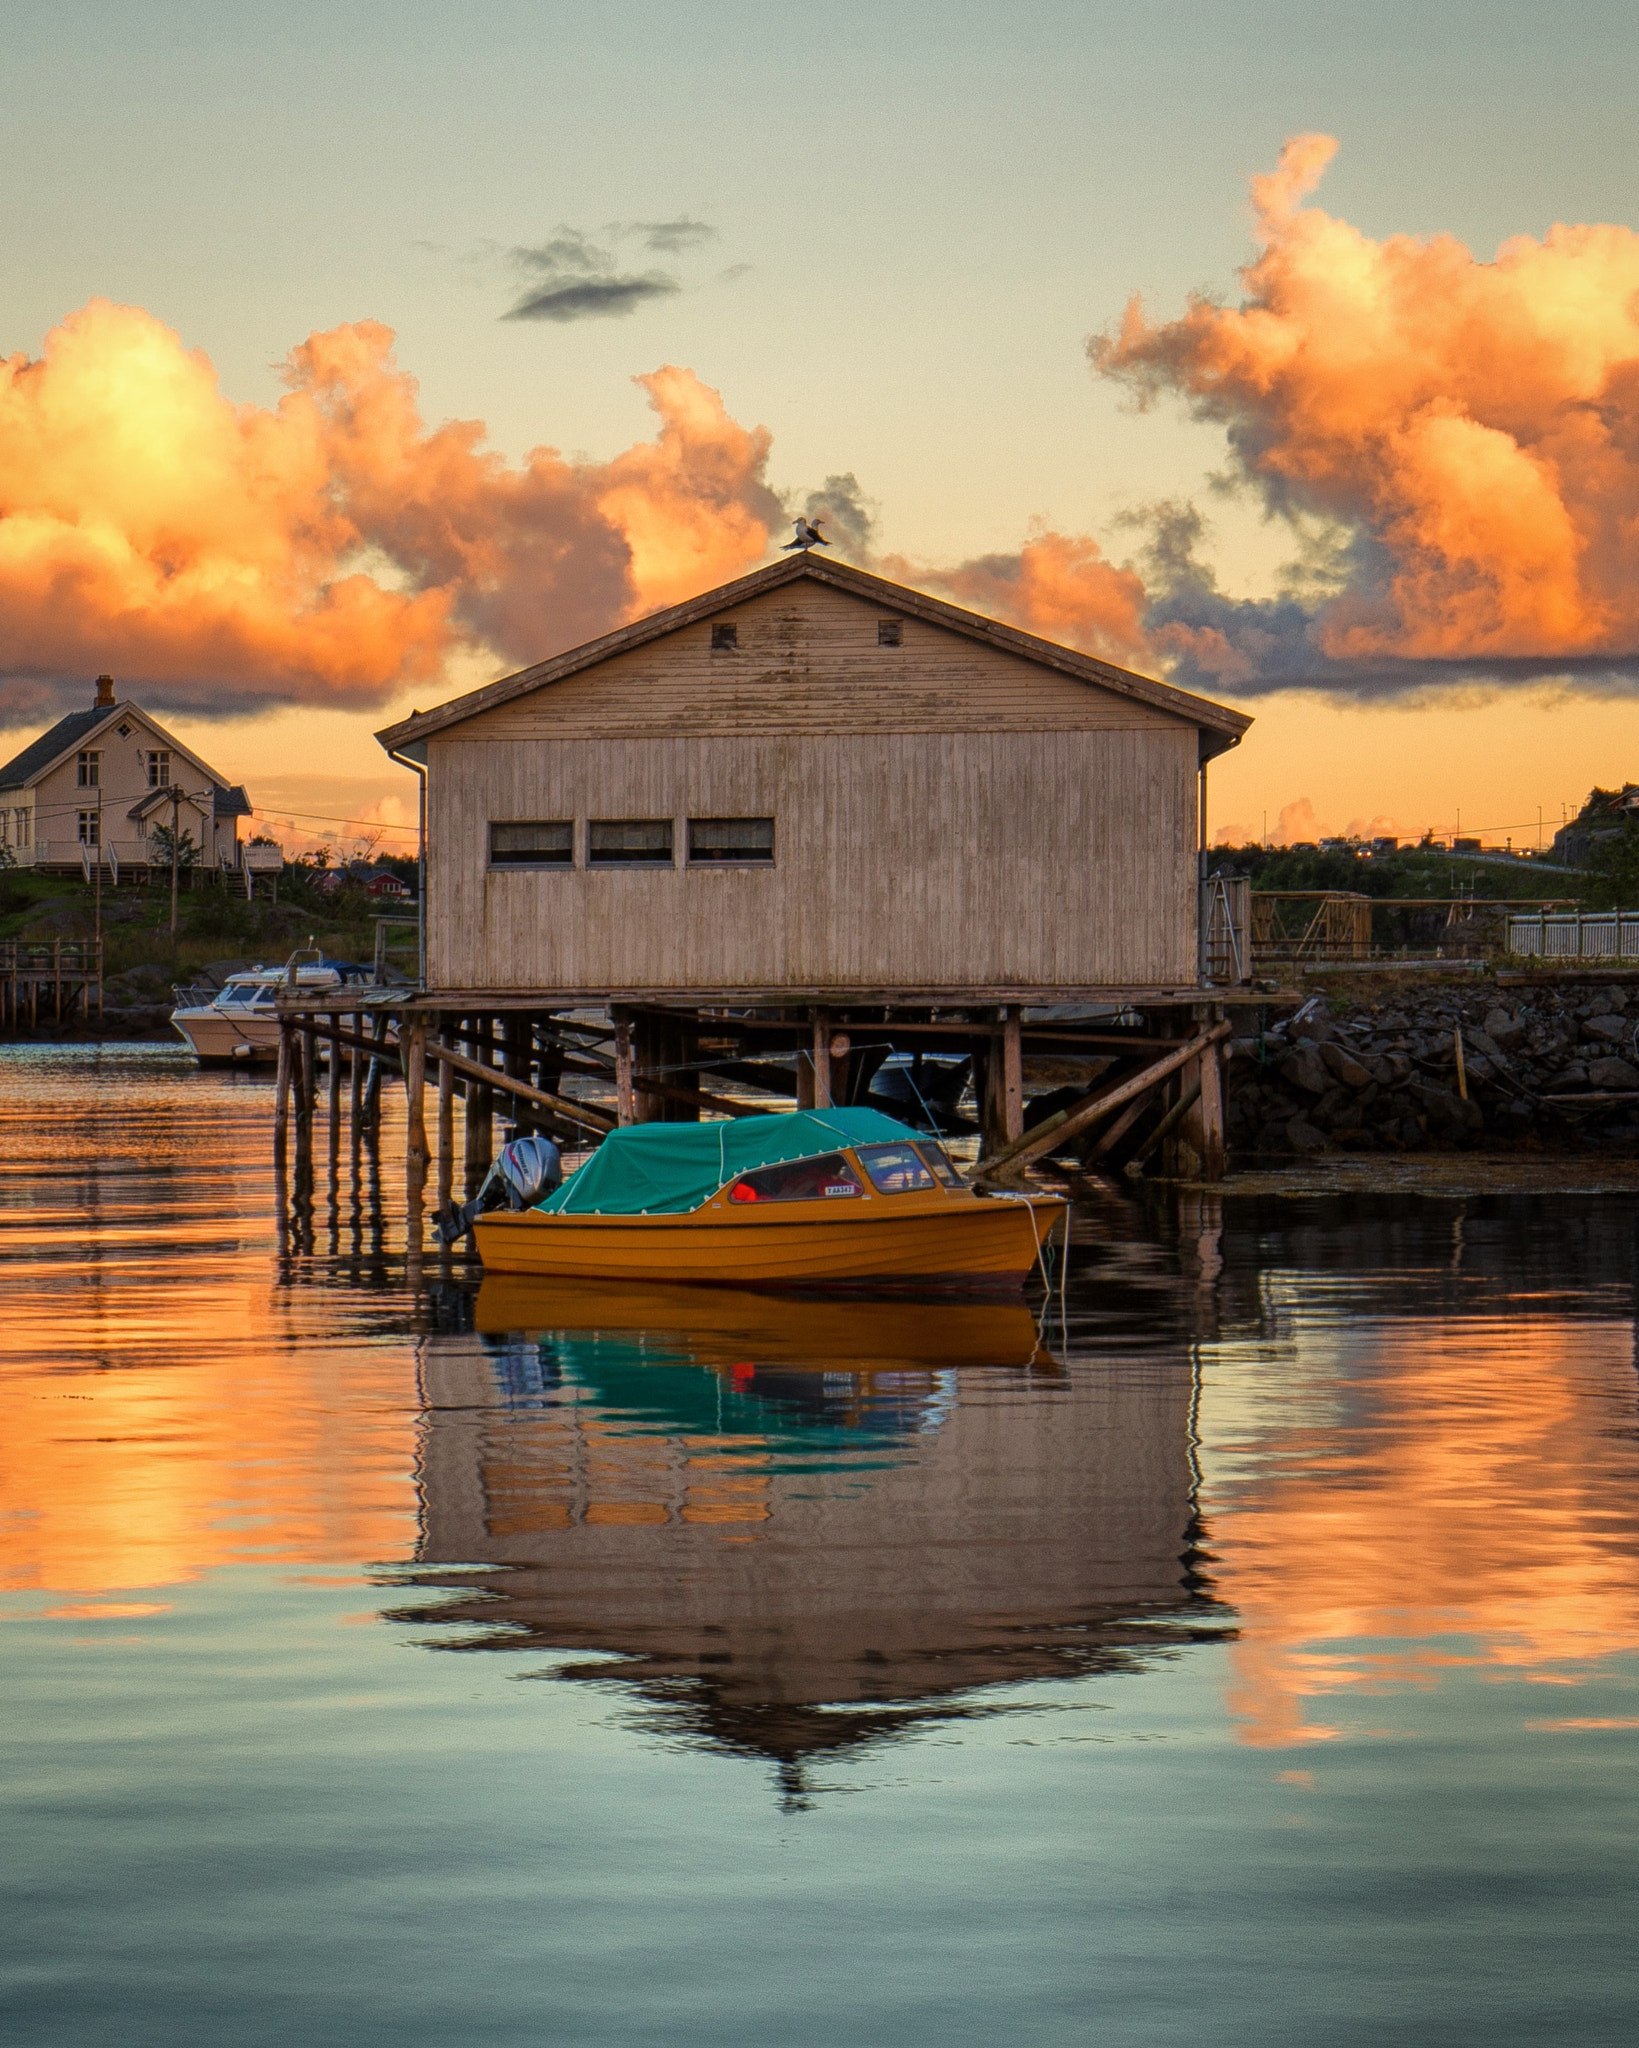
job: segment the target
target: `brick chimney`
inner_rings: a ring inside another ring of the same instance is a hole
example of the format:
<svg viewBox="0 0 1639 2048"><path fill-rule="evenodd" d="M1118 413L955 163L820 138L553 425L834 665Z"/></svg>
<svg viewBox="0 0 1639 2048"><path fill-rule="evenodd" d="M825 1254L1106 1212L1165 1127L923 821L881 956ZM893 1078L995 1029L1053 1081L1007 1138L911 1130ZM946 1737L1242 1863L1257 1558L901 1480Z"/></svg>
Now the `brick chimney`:
<svg viewBox="0 0 1639 2048"><path fill-rule="evenodd" d="M114 678L106 673L97 677L95 708L112 708L116 702Z"/></svg>

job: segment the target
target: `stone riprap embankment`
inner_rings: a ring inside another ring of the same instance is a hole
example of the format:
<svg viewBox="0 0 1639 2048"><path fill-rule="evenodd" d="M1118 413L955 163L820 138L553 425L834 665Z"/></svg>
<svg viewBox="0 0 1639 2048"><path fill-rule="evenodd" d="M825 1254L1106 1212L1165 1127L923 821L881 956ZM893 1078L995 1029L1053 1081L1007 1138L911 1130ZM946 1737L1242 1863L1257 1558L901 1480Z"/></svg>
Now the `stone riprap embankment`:
<svg viewBox="0 0 1639 2048"><path fill-rule="evenodd" d="M1226 1108L1229 1144L1240 1158L1303 1155L1330 1149L1368 1151L1510 1146L1639 1148L1639 987L1583 985L1505 987L1486 985L1403 989L1372 1002L1317 997L1232 1044ZM1457 1039L1460 1034L1466 1100L1459 1082Z"/></svg>

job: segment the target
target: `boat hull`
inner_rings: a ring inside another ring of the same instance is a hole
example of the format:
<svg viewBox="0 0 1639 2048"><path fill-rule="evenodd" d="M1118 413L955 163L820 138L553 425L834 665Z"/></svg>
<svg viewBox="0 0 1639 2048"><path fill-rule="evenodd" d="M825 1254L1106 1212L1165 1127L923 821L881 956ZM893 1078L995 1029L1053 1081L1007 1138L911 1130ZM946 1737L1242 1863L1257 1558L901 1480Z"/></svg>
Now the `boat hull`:
<svg viewBox="0 0 1639 2048"><path fill-rule="evenodd" d="M240 1063L277 1058L279 1030L276 1016L230 1015L211 1006L174 1010L171 1020L173 1027L202 1062Z"/></svg>
<svg viewBox="0 0 1639 2048"><path fill-rule="evenodd" d="M866 1204L793 1204L752 1214L705 1210L677 1216L602 1216L499 1212L480 1218L474 1226L482 1261L493 1273L726 1284L752 1288L890 1286L1003 1292L1021 1289L1067 1204L1055 1196L1034 1195L1011 1199L900 1196Z"/></svg>

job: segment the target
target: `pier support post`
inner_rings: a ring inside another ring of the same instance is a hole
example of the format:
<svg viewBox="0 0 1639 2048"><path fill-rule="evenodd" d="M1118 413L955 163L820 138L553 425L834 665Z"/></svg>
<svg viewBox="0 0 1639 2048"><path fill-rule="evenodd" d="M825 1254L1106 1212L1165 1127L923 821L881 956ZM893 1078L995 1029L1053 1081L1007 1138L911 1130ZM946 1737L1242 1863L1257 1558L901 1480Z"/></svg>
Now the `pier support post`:
<svg viewBox="0 0 1639 2048"><path fill-rule="evenodd" d="M1225 1131L1222 1050L1221 1042L1215 1042L1203 1051L1198 1064L1200 1091L1198 1105L1202 1140L1200 1149L1202 1178L1210 1183L1222 1180L1226 1169Z"/></svg>
<svg viewBox="0 0 1639 2048"><path fill-rule="evenodd" d="M339 1017L337 1013L329 1013L327 1020L328 1025L330 1062L328 1096L328 1159L330 1171L336 1173L339 1157L341 1114L341 1080L342 1048L339 1033Z"/></svg>
<svg viewBox="0 0 1639 2048"><path fill-rule="evenodd" d="M282 1172L286 1163L292 1072L292 1030L288 1019L280 1018L275 1090L274 1157L276 1167Z"/></svg>
<svg viewBox="0 0 1639 2048"><path fill-rule="evenodd" d="M831 1048L831 1023L829 1010L819 1010L814 1013L812 1040L813 1106L816 1110L833 1107Z"/></svg>
<svg viewBox="0 0 1639 2048"><path fill-rule="evenodd" d="M464 1137L464 1199L470 1200L475 1196L490 1167L492 1156L491 1116L492 1096L488 1087L469 1079L465 1094ZM465 1025L465 1049L472 1058L488 1064L486 1038L476 1018L468 1018Z"/></svg>
<svg viewBox="0 0 1639 2048"><path fill-rule="evenodd" d="M357 1046L348 1050L349 1070L349 1102L348 1117L350 1142L356 1146L360 1136L364 1075L363 1057ZM362 1012L355 1015L355 1024L361 1037L365 1029L365 1019Z"/></svg>
<svg viewBox="0 0 1639 2048"><path fill-rule="evenodd" d="M426 1026L424 1018L417 1016L405 1020L401 1035L407 1103L406 1154L407 1245L411 1260L420 1257L425 1187L429 1162L424 1099L426 1067Z"/></svg>
<svg viewBox="0 0 1639 2048"><path fill-rule="evenodd" d="M636 1122L632 1020L628 1011L617 1007L612 1013L615 1035L617 1121L622 1127Z"/></svg>
<svg viewBox="0 0 1639 2048"><path fill-rule="evenodd" d="M295 1104L297 1197L302 1200L303 1191L311 1192L312 1155L312 1128L315 1104L315 1063L313 1030L309 1021L303 1018L296 1026L299 1039L299 1075Z"/></svg>
<svg viewBox="0 0 1639 2048"><path fill-rule="evenodd" d="M1001 1117L1005 1142L1011 1142L1022 1135L1024 1127L1021 1009L1017 1004L1004 1007L1001 1054Z"/></svg>
<svg viewBox="0 0 1639 2048"><path fill-rule="evenodd" d="M437 1092L437 1203L440 1216L451 1205L454 1177L454 1069L446 1059L439 1062ZM440 1036L447 1041L455 1020L443 1017L440 1021Z"/></svg>

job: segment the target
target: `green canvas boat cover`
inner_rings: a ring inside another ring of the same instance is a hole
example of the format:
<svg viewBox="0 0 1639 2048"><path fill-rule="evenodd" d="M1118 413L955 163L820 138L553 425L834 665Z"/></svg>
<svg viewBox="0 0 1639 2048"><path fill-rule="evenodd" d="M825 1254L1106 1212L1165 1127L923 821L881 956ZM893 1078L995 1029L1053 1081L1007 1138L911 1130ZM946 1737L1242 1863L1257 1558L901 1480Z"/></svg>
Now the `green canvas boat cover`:
<svg viewBox="0 0 1639 2048"><path fill-rule="evenodd" d="M695 1210L726 1183L755 1168L817 1156L855 1145L915 1140L920 1134L871 1108L839 1108L808 1112L764 1114L704 1123L647 1123L618 1128L607 1135L592 1157L537 1206L544 1213L611 1215L678 1214Z"/></svg>

